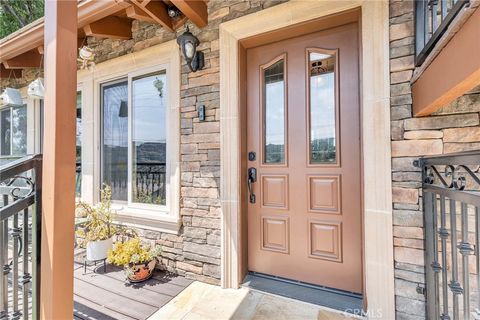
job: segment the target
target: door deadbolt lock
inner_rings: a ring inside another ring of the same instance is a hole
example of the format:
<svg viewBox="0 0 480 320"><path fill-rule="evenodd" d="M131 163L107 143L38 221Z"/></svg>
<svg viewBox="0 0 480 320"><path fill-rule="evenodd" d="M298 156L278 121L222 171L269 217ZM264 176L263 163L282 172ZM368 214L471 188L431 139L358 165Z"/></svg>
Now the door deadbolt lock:
<svg viewBox="0 0 480 320"><path fill-rule="evenodd" d="M248 160L251 161L255 161L256 159L256 153L252 151L248 153Z"/></svg>

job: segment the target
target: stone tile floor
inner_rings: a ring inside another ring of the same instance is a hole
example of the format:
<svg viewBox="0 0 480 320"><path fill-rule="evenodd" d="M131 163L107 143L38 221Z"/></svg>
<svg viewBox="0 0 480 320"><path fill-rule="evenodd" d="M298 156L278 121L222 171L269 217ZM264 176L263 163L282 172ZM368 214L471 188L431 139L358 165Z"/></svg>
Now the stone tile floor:
<svg viewBox="0 0 480 320"><path fill-rule="evenodd" d="M162 320L166 319L173 320L218 320L229 319L248 320L252 319L297 320L309 319L328 320L361 319L352 315L295 300L261 292L247 288L233 289L221 289L220 287L198 282L194 282L178 295L152 315L148 320Z"/></svg>

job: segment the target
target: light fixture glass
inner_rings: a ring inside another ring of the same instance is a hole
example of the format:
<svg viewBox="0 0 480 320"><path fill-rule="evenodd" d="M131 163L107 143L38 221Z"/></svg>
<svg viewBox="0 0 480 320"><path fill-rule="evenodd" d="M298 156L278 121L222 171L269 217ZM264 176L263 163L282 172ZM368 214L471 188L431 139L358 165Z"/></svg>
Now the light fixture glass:
<svg viewBox="0 0 480 320"><path fill-rule="evenodd" d="M185 43L185 54L188 59L193 59L195 52L194 44L188 41L188 42Z"/></svg>
<svg viewBox="0 0 480 320"><path fill-rule="evenodd" d="M14 106L17 105L22 105L24 104L19 90L14 88L6 88L0 96L0 104L3 105L10 105Z"/></svg>
<svg viewBox="0 0 480 320"><path fill-rule="evenodd" d="M204 56L203 52L196 50L200 42L189 30L187 25L186 31L181 35L177 39L177 43L180 45L182 53L189 67L192 72L196 72L197 70L201 70L204 66Z"/></svg>
<svg viewBox="0 0 480 320"><path fill-rule="evenodd" d="M40 77L30 83L28 87L27 92L28 96L35 99L43 99L45 95L45 91L43 78L40 78Z"/></svg>

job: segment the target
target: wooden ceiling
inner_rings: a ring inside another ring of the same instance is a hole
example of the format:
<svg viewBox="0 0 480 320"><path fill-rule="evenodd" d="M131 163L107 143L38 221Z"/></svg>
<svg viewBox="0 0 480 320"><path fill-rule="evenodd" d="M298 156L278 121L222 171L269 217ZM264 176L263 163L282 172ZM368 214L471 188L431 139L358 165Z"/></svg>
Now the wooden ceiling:
<svg viewBox="0 0 480 320"><path fill-rule="evenodd" d="M161 25L166 31L173 32L182 26L189 20L199 27L205 27L208 23L208 14L206 2L203 0L110 0L115 1L116 5L104 14L99 14L94 11L90 12L85 16L80 17L80 3L79 8L79 18L78 41L79 47L83 44L85 36L91 36L101 38L106 38L127 40L132 38L132 24L133 20L137 20ZM32 68L39 68L42 62L43 49L43 45L38 44L33 47L26 42L24 50L15 49L20 52L14 56L6 57L0 56L0 78L8 78L13 73L9 70L15 70L16 76L21 69ZM168 15L168 8L176 8L180 13L178 16L173 18ZM5 42L15 42L15 36L0 44L6 46ZM22 33L16 36L21 37Z"/></svg>

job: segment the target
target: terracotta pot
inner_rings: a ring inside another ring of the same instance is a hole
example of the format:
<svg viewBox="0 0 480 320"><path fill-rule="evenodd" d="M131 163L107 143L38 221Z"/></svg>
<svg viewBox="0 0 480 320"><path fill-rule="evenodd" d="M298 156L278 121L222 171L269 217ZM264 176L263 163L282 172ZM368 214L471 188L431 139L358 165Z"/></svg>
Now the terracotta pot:
<svg viewBox="0 0 480 320"><path fill-rule="evenodd" d="M108 256L108 252L112 247L113 241L113 237L108 239L96 241L90 241L87 243L86 254L86 259L90 261L94 261L106 259Z"/></svg>
<svg viewBox="0 0 480 320"><path fill-rule="evenodd" d="M155 258L153 260L147 263L132 265L128 266L126 272L127 277L128 281L132 283L136 283L144 281L149 279L152 275L157 262Z"/></svg>

